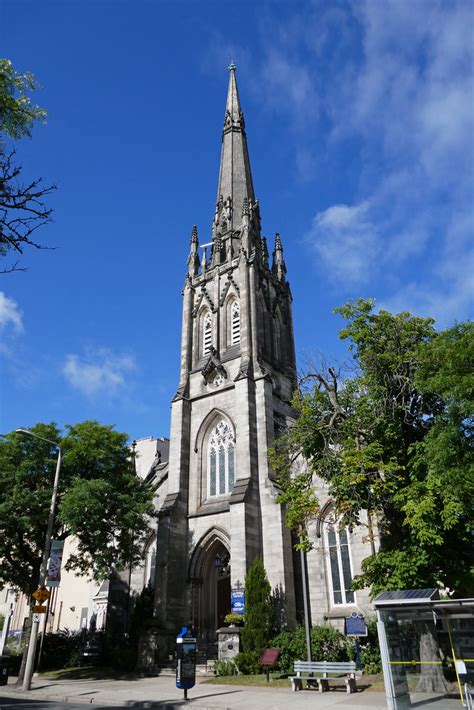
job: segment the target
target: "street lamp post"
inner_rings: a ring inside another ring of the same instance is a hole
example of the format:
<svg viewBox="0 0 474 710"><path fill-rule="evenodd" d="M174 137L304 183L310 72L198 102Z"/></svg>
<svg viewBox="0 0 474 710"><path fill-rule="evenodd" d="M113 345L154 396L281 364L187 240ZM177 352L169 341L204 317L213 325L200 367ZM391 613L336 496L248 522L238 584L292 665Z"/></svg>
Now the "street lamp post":
<svg viewBox="0 0 474 710"><path fill-rule="evenodd" d="M38 582L38 587L43 587L46 581L48 561L50 554L51 543L59 482L61 461L61 450L59 445L55 442L40 436L26 429L17 429L16 432L36 438L54 445L58 451L58 455L54 480L46 534L41 565ZM39 621L37 614L32 623L22 690L26 691L30 690L33 673L37 638L39 629Z"/></svg>

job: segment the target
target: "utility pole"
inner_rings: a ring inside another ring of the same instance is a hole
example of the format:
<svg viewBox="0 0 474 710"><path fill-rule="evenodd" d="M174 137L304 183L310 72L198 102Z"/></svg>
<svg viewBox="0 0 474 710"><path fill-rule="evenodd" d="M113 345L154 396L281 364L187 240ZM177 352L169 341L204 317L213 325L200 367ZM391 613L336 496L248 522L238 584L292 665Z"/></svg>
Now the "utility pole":
<svg viewBox="0 0 474 710"><path fill-rule="evenodd" d="M44 587L46 582L48 561L50 554L51 542L53 530L57 495L59 486L59 482L61 462L61 449L57 443L45 438L25 429L17 429L16 432L36 438L54 445L58 449L58 454L51 501L43 553L38 582L38 588ZM34 670L35 653L40 621L37 613L33 617L28 648L26 664L22 690L28 692L31 688L31 683Z"/></svg>

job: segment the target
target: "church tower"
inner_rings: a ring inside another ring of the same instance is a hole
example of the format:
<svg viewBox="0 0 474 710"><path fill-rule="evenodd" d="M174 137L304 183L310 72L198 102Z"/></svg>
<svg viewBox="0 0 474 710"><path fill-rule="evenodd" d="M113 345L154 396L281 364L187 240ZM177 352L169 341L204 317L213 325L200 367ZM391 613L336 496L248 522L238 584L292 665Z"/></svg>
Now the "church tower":
<svg viewBox="0 0 474 710"><path fill-rule="evenodd" d="M202 639L212 641L231 605L231 589L240 588L255 557L261 554L275 597L280 601L283 622L294 623L295 599L291 535L284 522L284 509L275 501L279 492L267 459L267 450L293 413L290 404L296 381L291 298L280 234L276 234L271 261L266 239L261 232L260 208L253 186L244 120L238 93L235 66L231 64L224 122L217 196L210 237L200 244L196 226L192 229L183 298L180 380L172 405L169 470L166 496L160 507L157 538L155 603L158 621L171 632L192 620Z"/></svg>

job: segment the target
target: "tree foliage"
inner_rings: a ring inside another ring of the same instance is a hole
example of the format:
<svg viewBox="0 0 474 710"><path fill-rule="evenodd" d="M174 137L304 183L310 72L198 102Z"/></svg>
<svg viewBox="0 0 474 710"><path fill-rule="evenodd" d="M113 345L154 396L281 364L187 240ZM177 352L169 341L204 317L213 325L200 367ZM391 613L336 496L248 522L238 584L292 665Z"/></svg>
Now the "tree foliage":
<svg viewBox="0 0 474 710"><path fill-rule="evenodd" d="M245 621L242 633L242 642L245 653L254 652L261 655L269 640L273 613L270 584L267 578L262 557L257 557L250 567L245 580Z"/></svg>
<svg viewBox="0 0 474 710"><path fill-rule="evenodd" d="M472 452L474 339L472 323L459 324L438 334L432 319L415 317L409 313L373 312L373 301L360 299L335 310L347 320L340 336L349 343L354 364L343 371L330 366L315 368L306 375L293 402L299 416L293 427L276 442L270 454L271 463L277 471L283 488L281 499L288 507L288 522L302 538L304 547L311 547L306 524L318 515L319 505L313 486L314 476L326 482L341 525L367 525L367 538L380 543L380 549L363 562L361 576L354 581L354 588L369 586L374 594L381 590L444 585L457 594L469 593L473 579L472 537L473 523L471 496L473 480Z"/></svg>
<svg viewBox="0 0 474 710"><path fill-rule="evenodd" d="M79 574L89 574L98 579L106 578L112 570L118 570L141 559L143 544L150 533L149 520L153 514L153 492L149 486L135 475L130 459L126 435L91 420L67 428L63 437L55 424L38 424L30 429L33 433L60 444L63 455L54 537L61 540L73 534L77 540L77 549L67 562L67 568L74 570ZM51 498L57 455L56 447L39 439L13 432L0 440L0 586L8 583L30 595L37 585Z"/></svg>
<svg viewBox="0 0 474 710"><path fill-rule="evenodd" d="M34 239L34 233L41 226L51 220L52 210L44 203L44 198L56 188L51 185L46 187L41 178L22 180L22 167L15 162L15 149L4 139L17 140L25 136L30 137L34 123L38 121L45 122L46 111L33 103L27 93L37 88L37 84L32 73L17 73L9 59L0 59L0 259L12 253L18 257L22 255L26 247L45 248ZM0 273L22 270L16 261L0 271Z"/></svg>
<svg viewBox="0 0 474 710"><path fill-rule="evenodd" d="M36 121L46 121L46 111L33 103L27 93L39 87L32 73L17 73L9 59L0 59L0 131L13 139L18 139L24 136L30 137L33 126Z"/></svg>

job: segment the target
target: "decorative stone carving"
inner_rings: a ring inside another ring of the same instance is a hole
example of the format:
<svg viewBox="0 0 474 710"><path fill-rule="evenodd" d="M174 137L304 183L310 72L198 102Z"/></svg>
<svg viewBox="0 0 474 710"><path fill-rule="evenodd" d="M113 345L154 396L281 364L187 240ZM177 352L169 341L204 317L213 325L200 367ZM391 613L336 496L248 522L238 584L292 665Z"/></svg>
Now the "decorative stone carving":
<svg viewBox="0 0 474 710"><path fill-rule="evenodd" d="M221 363L217 352L215 348L211 347L210 354L208 359L201 371L201 372L206 384L208 384L211 380L215 380L219 375L222 379L222 382L227 376L227 371Z"/></svg>

